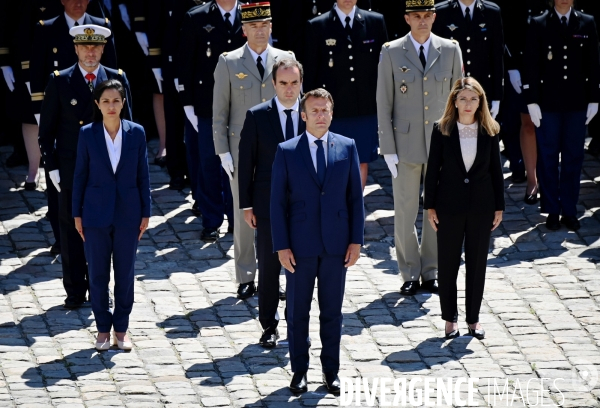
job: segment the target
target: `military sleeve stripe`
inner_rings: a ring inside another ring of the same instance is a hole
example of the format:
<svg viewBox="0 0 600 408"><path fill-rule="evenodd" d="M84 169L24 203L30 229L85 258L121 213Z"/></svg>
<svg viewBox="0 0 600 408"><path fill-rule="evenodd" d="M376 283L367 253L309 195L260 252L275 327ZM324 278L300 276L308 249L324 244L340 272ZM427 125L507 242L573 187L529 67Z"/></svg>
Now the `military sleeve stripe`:
<svg viewBox="0 0 600 408"><path fill-rule="evenodd" d="M42 101L44 100L44 96L42 92L42 95L37 96L33 96L32 94L31 98L32 102Z"/></svg>
<svg viewBox="0 0 600 408"><path fill-rule="evenodd" d="M146 17L136 17L135 16L134 21L139 22L147 20L144 18Z"/></svg>
<svg viewBox="0 0 600 408"><path fill-rule="evenodd" d="M9 48L5 47L0 47L0 55L5 55L10 54Z"/></svg>
<svg viewBox="0 0 600 408"><path fill-rule="evenodd" d="M21 63L22 69L29 69L30 63L30 61L22 61Z"/></svg>
<svg viewBox="0 0 600 408"><path fill-rule="evenodd" d="M162 54L161 48L150 48L149 51L149 55L152 56L158 56Z"/></svg>

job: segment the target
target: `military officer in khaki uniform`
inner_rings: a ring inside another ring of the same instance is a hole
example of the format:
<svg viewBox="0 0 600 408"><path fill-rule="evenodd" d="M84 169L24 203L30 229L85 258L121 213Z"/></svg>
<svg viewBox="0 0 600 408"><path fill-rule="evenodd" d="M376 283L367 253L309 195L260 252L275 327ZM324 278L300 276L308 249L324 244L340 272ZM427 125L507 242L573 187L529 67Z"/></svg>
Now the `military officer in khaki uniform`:
<svg viewBox="0 0 600 408"><path fill-rule="evenodd" d="M437 243L436 234L428 223L424 222L420 246L415 225L419 209L420 181L425 174L431 136L434 122L441 118L452 84L463 76L462 69L463 64L460 48L456 42L440 38L430 32L435 18L434 0L407 0L405 19L411 29L410 34L383 45L378 72L377 103L380 149L393 176L393 184L395 219L395 243L399 269L404 282L400 292L406 295L414 295L421 285L430 292L437 292Z"/></svg>
<svg viewBox="0 0 600 408"><path fill-rule="evenodd" d="M236 267L236 277L239 284L238 297L244 299L253 295L256 290L254 281L256 270L256 259L254 243L254 232L244 220L243 209L239 209L238 178L238 146L247 111L254 106L273 98L275 94L272 78L272 66L279 59L295 57L291 51L283 51L269 46L269 38L271 31L271 13L269 3L242 4L242 27L248 41L243 47L221 55L214 73L215 78L213 108L213 136L216 152L220 157L222 165L229 177L233 197L234 213L234 255Z"/></svg>

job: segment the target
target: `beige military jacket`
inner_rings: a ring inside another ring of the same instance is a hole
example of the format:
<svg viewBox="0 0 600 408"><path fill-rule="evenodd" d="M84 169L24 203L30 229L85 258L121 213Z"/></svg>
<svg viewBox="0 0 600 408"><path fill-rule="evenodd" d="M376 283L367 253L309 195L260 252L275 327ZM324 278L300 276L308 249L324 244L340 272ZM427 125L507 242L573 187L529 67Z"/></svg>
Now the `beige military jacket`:
<svg viewBox="0 0 600 408"><path fill-rule="evenodd" d="M380 154L397 154L401 162L420 164L427 162L433 124L441 118L453 83L463 77L463 64L461 52L458 43L431 34L431 39L425 69L423 67L413 43L408 35L383 45L378 70L377 103L380 149Z"/></svg>
<svg viewBox="0 0 600 408"><path fill-rule="evenodd" d="M275 94L272 78L272 69L275 62L284 58L290 58L295 59L294 53L290 51L283 51L269 46L267 54L264 79L260 80L260 74L247 44L231 52L221 54L214 73L215 83L213 91L214 96L213 105L213 137L216 154L231 152L235 166L237 168L240 137L247 111L254 106L273 98Z"/></svg>

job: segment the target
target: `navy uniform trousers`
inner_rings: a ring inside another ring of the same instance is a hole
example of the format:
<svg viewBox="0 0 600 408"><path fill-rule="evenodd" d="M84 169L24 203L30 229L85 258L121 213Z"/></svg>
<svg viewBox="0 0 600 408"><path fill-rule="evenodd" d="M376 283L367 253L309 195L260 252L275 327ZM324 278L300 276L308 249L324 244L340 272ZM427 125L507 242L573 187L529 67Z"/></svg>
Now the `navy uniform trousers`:
<svg viewBox="0 0 600 408"><path fill-rule="evenodd" d="M343 316L341 312L344 294L347 268L344 267L344 255L333 255L323 254L318 257L295 258L296 262L294 274L286 270L287 284L286 288L287 302L287 331L292 372L304 372L308 371L310 357L308 345L310 312L316 278L318 281L318 299L320 311L319 317L322 348L320 357L322 366L322 371L328 373L335 373L339 372L341 333Z"/></svg>
<svg viewBox="0 0 600 408"><path fill-rule="evenodd" d="M139 229L112 225L105 228L96 228L88 227L84 228L85 244L85 254L89 267L89 282L91 303L98 331L103 333L110 332L112 326L116 332L126 332L129 324L129 318L134 302L134 269L138 244ZM114 289L115 301L113 314L109 308L109 293L107 289L110 281L111 255L114 269Z"/></svg>

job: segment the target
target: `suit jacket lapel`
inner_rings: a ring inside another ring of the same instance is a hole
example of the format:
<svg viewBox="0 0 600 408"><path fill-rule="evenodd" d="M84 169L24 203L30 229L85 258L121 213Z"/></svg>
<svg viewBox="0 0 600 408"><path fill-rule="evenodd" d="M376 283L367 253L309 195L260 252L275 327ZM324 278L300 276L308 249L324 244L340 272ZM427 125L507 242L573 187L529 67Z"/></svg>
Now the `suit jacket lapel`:
<svg viewBox="0 0 600 408"><path fill-rule="evenodd" d="M300 114L299 112L300 117L299 115L298 130L298 135L299 135L303 134L306 130L306 123L302 119Z"/></svg>
<svg viewBox="0 0 600 408"><path fill-rule="evenodd" d="M106 143L104 132L104 127L102 122L96 122L92 125L93 127L93 132L94 136L97 146L97 150L105 163L108 167L111 172L113 171Z"/></svg>
<svg viewBox="0 0 600 408"><path fill-rule="evenodd" d="M262 82L264 80L261 77L253 57L251 53L250 52L248 44L244 45L244 50L242 58L243 60L243 65L248 69L251 74L255 76L258 80ZM265 72L265 76L266 78L266 74Z"/></svg>
<svg viewBox="0 0 600 408"><path fill-rule="evenodd" d="M272 126L274 130L274 135L278 143L280 143L286 140L281 125L279 114L275 100L275 98L271 99L271 104L267 110L270 121Z"/></svg>
<svg viewBox="0 0 600 408"><path fill-rule="evenodd" d="M450 136L450 142L452 146L454 152L456 156L456 160L460 163L460 167L465 175L467 174L466 168L464 164L460 142L459 132L458 128L458 124L456 124Z"/></svg>
<svg viewBox="0 0 600 408"><path fill-rule="evenodd" d="M127 153L131 143L131 129L127 123L122 120L121 123L122 133L122 137L121 154L117 168L114 175L117 175L122 168L126 160L125 154Z"/></svg>
<svg viewBox="0 0 600 408"><path fill-rule="evenodd" d="M76 102L76 108L80 109L84 112L89 108L93 100L93 97L87 84L85 79L82 74L79 66L76 64L71 74L69 81L70 85L77 97Z"/></svg>
<svg viewBox="0 0 600 408"><path fill-rule="evenodd" d="M327 155L326 172L324 184L326 186L334 170L335 160L337 157L337 144L333 134L329 131L328 138L328 142L327 140L328 146Z"/></svg>
<svg viewBox="0 0 600 408"><path fill-rule="evenodd" d="M478 129L477 144L477 149L475 159L471 168L469 172L475 168L477 163L484 159L485 155L484 152L486 151L485 147L486 143L488 143L491 138L484 129Z"/></svg>
<svg viewBox="0 0 600 408"><path fill-rule="evenodd" d="M355 15L352 28L352 36L353 42L357 45L362 43L366 38L366 29L365 20L363 15L363 11L357 7L355 11Z"/></svg>
<svg viewBox="0 0 600 408"><path fill-rule="evenodd" d="M300 154L302 157L306 167L307 167L310 174L317 185L320 186L318 178L312 159L308 144L308 139L306 133L303 133L300 140L298 142L297 147L300 151Z"/></svg>
<svg viewBox="0 0 600 408"><path fill-rule="evenodd" d="M403 48L405 51L406 57L416 68L422 72L424 71L422 64L419 58L416 50L409 35L406 35L404 41ZM431 44L430 47L431 49Z"/></svg>
<svg viewBox="0 0 600 408"><path fill-rule="evenodd" d="M430 36L431 40L429 47L427 61L424 73L426 73L430 70L432 66L437 60L441 54L440 48L441 50L441 43L439 40L439 38L432 33Z"/></svg>

